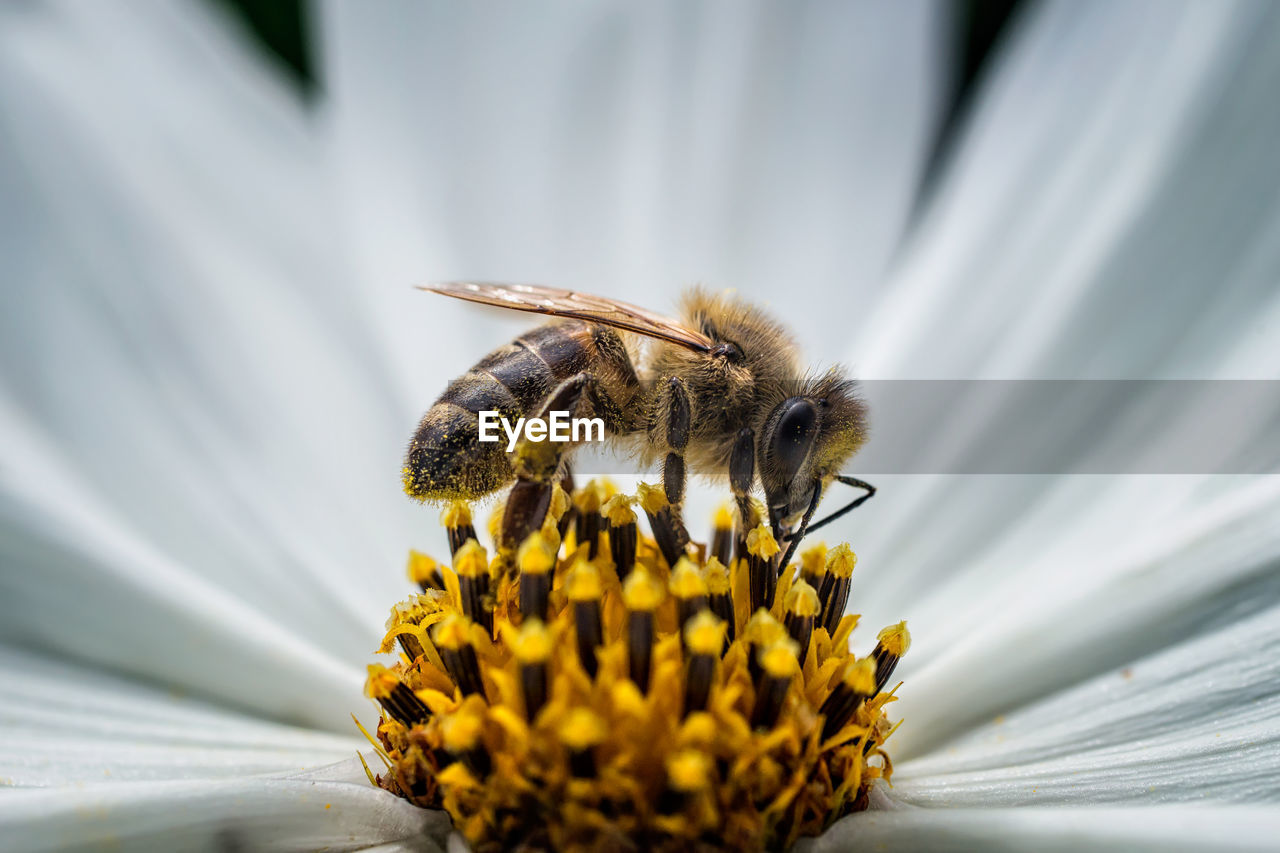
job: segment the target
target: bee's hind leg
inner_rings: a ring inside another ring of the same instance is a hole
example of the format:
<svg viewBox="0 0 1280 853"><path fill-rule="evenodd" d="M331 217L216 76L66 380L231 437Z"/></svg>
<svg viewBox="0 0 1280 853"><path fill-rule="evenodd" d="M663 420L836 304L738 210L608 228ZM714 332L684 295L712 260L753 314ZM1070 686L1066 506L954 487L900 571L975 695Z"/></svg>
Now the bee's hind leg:
<svg viewBox="0 0 1280 853"><path fill-rule="evenodd" d="M540 528L545 518L556 482L568 469L562 464L565 452L572 447L570 443L550 440L532 441L522 434L510 455L511 466L517 478L507 498L501 528L500 549L515 549L530 534ZM583 372L570 377L554 389L544 402L536 416L547 421L552 412L567 411L574 418L584 402L607 423L614 423L613 403L599 388L595 378L589 373Z"/></svg>

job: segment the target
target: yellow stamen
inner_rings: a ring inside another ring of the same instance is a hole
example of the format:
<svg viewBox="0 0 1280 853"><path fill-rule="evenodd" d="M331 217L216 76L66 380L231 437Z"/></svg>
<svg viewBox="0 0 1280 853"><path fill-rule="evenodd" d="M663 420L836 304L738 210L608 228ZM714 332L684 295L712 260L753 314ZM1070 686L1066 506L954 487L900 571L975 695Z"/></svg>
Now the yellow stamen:
<svg viewBox="0 0 1280 853"><path fill-rule="evenodd" d="M897 657L904 656L910 645L910 635L907 629L905 620L882 630L878 636L878 644L887 652Z"/></svg>
<svg viewBox="0 0 1280 853"><path fill-rule="evenodd" d="M774 565L782 550L754 500L748 524L736 526L727 506L716 514L712 549L688 542L679 507L668 506L663 488L644 486L635 498L618 494L605 482L593 482L569 495L555 486L545 522L515 549L501 551L492 563L473 535L470 507L461 503L445 509L453 560L448 566L416 553L409 560L410 580L426 590L393 607L382 650L405 649L393 665L371 667L365 690L383 709L372 743L388 769L380 776L367 769L369 780L419 806L444 809L475 849L525 844L552 849L600 849L631 845L678 849L709 842L730 850L779 849L822 831L840 815L865 807L870 786L893 771L883 744L894 728L883 711L895 698L886 681L911 643L904 623L885 629L873 654L858 661L847 648L857 616L844 616L855 558L848 546L803 549L798 572ZM643 508L655 536L640 534L635 513Z"/></svg>
<svg viewBox="0 0 1280 853"><path fill-rule="evenodd" d="M689 621L684 630L685 643L691 653L718 656L723 645L725 633L725 623L708 611L702 611Z"/></svg>
<svg viewBox="0 0 1280 853"><path fill-rule="evenodd" d="M657 608L662 601L665 594L661 584L643 566L638 565L628 578L623 589L623 600L628 609L634 611L651 611Z"/></svg>

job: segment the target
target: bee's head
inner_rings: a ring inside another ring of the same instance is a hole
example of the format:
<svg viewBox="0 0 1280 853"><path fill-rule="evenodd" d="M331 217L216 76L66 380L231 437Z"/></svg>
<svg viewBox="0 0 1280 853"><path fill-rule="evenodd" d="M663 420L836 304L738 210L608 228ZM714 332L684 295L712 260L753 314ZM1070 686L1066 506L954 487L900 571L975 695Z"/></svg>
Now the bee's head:
<svg viewBox="0 0 1280 853"><path fill-rule="evenodd" d="M757 460L770 519L774 525L790 526L804 513L813 498L813 490L823 488L867 438L865 405L856 395L856 384L832 371L821 377L803 382L797 393L787 397L772 409L758 435Z"/></svg>

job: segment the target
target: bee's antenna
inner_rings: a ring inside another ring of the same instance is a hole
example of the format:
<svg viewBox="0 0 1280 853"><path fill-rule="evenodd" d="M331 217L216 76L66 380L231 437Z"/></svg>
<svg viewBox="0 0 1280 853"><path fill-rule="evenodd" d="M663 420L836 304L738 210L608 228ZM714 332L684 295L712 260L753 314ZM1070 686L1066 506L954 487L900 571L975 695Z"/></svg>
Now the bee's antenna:
<svg viewBox="0 0 1280 853"><path fill-rule="evenodd" d="M866 494L857 497L847 505L808 527L807 532L816 530L841 517L864 503L876 493L876 487L862 480L842 475L838 475L833 479L840 483L865 490ZM803 526L797 537L797 542L806 532Z"/></svg>

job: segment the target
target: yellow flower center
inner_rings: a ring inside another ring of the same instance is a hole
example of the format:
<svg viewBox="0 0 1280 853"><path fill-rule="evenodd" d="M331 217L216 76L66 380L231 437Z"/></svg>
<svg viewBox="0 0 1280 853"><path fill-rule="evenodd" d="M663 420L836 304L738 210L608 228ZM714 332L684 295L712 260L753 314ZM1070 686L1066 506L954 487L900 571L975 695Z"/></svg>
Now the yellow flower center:
<svg viewBox="0 0 1280 853"><path fill-rule="evenodd" d="M847 545L808 547L795 565L777 566L783 551L766 525L743 531L726 509L716 514L712 548L692 547L670 565L657 541L636 533L634 504L651 516L667 510L661 490L643 486L635 499L595 482L552 502L546 522L517 550L491 560L476 540L469 507L454 503L443 515L453 553L452 567L415 552L409 560L409 578L423 590L393 608L380 652L401 651L393 667L372 666L365 692L383 708L373 743L386 769L370 781L422 807L447 809L458 829L477 846L576 849L712 845L735 849L788 846L801 836L818 834L839 816L865 807L871 783L892 773L883 744L893 729L882 710L894 698L887 681L911 642L903 622L883 630L873 654L858 660L847 647L858 616L844 614L855 557Z"/></svg>

